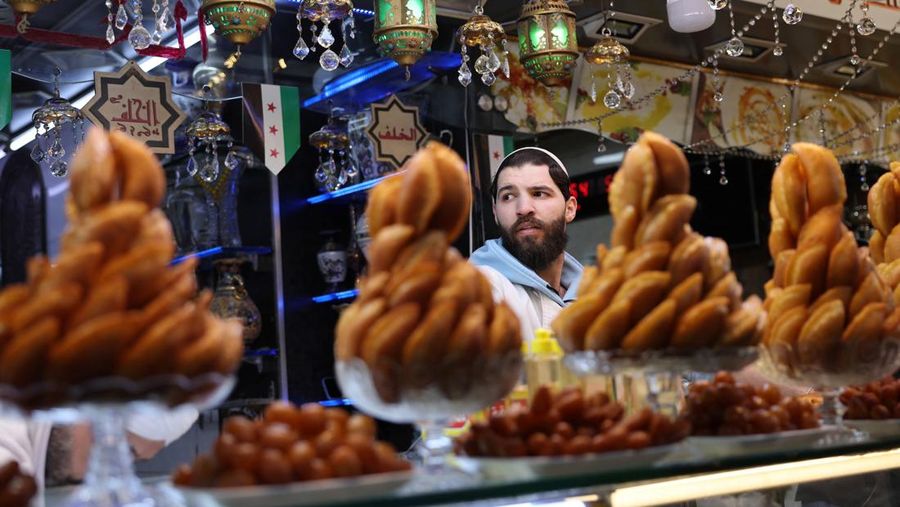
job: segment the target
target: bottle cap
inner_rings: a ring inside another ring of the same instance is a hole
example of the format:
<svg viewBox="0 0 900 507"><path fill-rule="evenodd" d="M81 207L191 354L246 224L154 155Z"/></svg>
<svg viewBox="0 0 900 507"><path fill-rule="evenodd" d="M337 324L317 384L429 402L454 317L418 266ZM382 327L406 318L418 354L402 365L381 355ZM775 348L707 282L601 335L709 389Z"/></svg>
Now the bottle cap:
<svg viewBox="0 0 900 507"><path fill-rule="evenodd" d="M531 346L531 350L534 355L551 355L558 354L559 346L551 331L544 328L538 328L535 332L535 337L532 341Z"/></svg>

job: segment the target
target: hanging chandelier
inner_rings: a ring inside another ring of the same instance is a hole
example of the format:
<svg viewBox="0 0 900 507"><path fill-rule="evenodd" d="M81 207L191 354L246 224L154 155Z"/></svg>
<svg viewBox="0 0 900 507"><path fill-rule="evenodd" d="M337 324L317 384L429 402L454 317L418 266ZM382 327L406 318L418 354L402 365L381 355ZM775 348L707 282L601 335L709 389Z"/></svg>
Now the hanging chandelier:
<svg viewBox="0 0 900 507"><path fill-rule="evenodd" d="M334 118L330 117L327 123L320 129L309 136L310 145L316 148L319 152L319 165L314 174L315 179L319 189L324 192L332 192L341 188L357 175L358 171L350 160L348 149L350 145L348 133L334 122Z"/></svg>
<svg viewBox="0 0 900 507"><path fill-rule="evenodd" d="M203 0L200 11L206 25L212 25L216 33L226 38L238 48L232 58L232 67L241 54L241 47L250 42L266 31L275 12L275 0Z"/></svg>
<svg viewBox="0 0 900 507"><path fill-rule="evenodd" d="M569 80L578 55L574 12L570 10L564 0L531 0L524 6L518 22L518 32L521 62L530 76L548 86L561 86Z"/></svg>
<svg viewBox="0 0 900 507"><path fill-rule="evenodd" d="M613 4L611 0L606 22L601 31L601 37L584 55L586 61L595 66L607 70L608 82L607 91L604 97L604 105L610 109L617 109L621 107L623 99L630 100L634 94L634 86L632 82L630 68L628 61L630 53L627 48L612 36L612 32L607 25L614 16ZM592 70L590 94L592 101L596 102L597 98L596 80Z"/></svg>
<svg viewBox="0 0 900 507"><path fill-rule="evenodd" d="M7 2L20 19L19 23L17 25L17 31L20 33L25 33L30 25L28 18L36 13L44 6L51 3L53 3L57 0L9 0Z"/></svg>
<svg viewBox="0 0 900 507"><path fill-rule="evenodd" d="M151 11L154 15L154 30L152 34L143 25L143 0L104 0L107 8L107 27L105 36L108 43L112 44L116 41L115 29L123 30L128 23L129 15L126 5L131 9L134 23L128 35L129 42L135 50L146 49L151 44L160 44L164 33L170 28L176 26L173 14L169 7L170 0L153 0ZM119 7L114 12L115 4Z"/></svg>
<svg viewBox="0 0 900 507"><path fill-rule="evenodd" d="M317 43L324 50L319 59L320 66L327 71L334 71L340 64L347 68L352 62L354 57L348 46L348 40L355 37L354 29L353 4L351 0L303 0L298 8L297 21L298 40L293 51L294 56L302 60L312 51L315 51ZM330 49L335 41L333 34L330 28L330 22L341 20L341 29L343 37L343 46L339 54ZM314 37L308 46L304 39L301 22L304 18L309 20L312 24L311 30ZM322 27L316 37L317 22L322 22Z"/></svg>
<svg viewBox="0 0 900 507"><path fill-rule="evenodd" d="M506 46L505 34L501 25L483 14L483 9L480 3L475 6L475 15L466 22L460 29L459 41L461 45L462 63L458 72L458 80L464 86L468 86L473 78L468 65L469 57L467 47L480 47L481 54L476 60L474 66L475 71L480 75L483 83L489 86L495 82L496 78L494 73L501 68L507 79L510 77L508 57ZM502 48L499 52L503 54L498 55L497 42L499 40Z"/></svg>
<svg viewBox="0 0 900 507"><path fill-rule="evenodd" d="M198 115L188 126L186 132L189 148L189 159L187 163L187 171L189 175L199 179L201 183L209 184L217 181L223 172L220 165L218 151L221 146L225 146L228 150L224 160L224 165L229 172L236 169L240 161L233 150L233 139L231 135L230 128L222 119L220 115L208 109L209 103L207 100L205 110Z"/></svg>
<svg viewBox="0 0 900 507"><path fill-rule="evenodd" d="M375 16L373 38L380 54L391 58L406 68L406 78L410 76L409 67L415 63L425 52L430 50L433 40L437 35L436 5L434 0L376 0L374 4Z"/></svg>
<svg viewBox="0 0 900 507"><path fill-rule="evenodd" d="M52 175L62 178L68 174L68 163L74 150L84 139L86 127L89 122L80 110L72 105L69 101L60 96L59 83L60 70L56 68L55 75L55 94L33 113L32 120L36 133L35 144L31 152L31 158L43 168L49 168Z"/></svg>

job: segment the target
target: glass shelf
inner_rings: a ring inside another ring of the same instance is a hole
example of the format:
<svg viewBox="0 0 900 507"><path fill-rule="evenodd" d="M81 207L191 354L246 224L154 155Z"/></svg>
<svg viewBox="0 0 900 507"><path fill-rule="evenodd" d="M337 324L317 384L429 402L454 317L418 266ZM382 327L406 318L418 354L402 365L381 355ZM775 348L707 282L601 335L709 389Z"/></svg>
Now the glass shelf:
<svg viewBox="0 0 900 507"><path fill-rule="evenodd" d="M272 247L256 246L228 247L217 246L207 249L174 258L170 264L175 265L180 263L192 257L196 257L202 261L230 257L243 256L252 257L260 255L268 255L272 254Z"/></svg>
<svg viewBox="0 0 900 507"><path fill-rule="evenodd" d="M307 206L320 204L342 198L348 198L366 192L385 179L401 174L405 171L397 171L397 172L384 176L345 187L336 191L319 194L303 199L296 203L295 209L302 208Z"/></svg>

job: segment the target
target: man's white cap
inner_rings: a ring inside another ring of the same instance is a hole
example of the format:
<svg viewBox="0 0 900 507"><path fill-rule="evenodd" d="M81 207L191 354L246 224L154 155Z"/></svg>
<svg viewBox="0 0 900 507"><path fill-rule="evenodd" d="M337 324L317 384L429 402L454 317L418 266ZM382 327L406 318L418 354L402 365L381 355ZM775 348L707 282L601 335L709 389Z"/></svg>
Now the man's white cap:
<svg viewBox="0 0 900 507"><path fill-rule="evenodd" d="M504 165L509 158L518 153L528 150L533 150L538 151L550 157L562 171L568 175L567 169L560 159L553 153L543 148L532 146L517 149L506 155L496 167L491 176L492 181L496 176L497 170Z"/></svg>

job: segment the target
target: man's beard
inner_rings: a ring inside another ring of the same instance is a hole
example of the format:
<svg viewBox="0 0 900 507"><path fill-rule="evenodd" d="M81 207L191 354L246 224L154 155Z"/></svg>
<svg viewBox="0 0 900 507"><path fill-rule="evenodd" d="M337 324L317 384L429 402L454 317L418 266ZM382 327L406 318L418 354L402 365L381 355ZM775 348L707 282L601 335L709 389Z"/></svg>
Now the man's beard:
<svg viewBox="0 0 900 507"><path fill-rule="evenodd" d="M535 271L540 271L546 268L564 252L568 239L564 216L548 224L533 217L520 217L509 229L501 228L501 238L503 246L524 265ZM517 238L516 231L524 224L538 228L544 233L542 240L532 236L526 236L521 239Z"/></svg>

